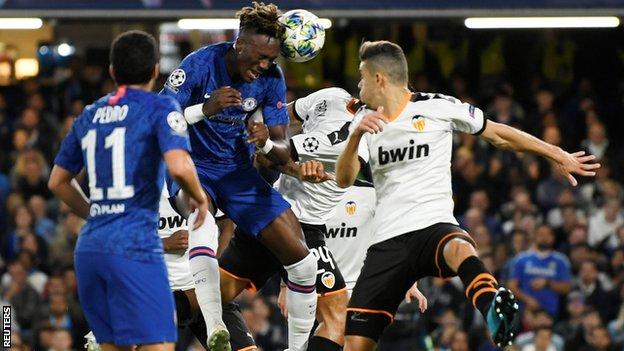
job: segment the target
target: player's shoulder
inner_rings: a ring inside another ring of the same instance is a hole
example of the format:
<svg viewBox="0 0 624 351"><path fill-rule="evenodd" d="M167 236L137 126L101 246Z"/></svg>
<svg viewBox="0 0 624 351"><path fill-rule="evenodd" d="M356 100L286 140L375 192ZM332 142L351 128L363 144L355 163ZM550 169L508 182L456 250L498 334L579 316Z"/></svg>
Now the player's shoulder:
<svg viewBox="0 0 624 351"><path fill-rule="evenodd" d="M352 98L351 94L350 94L345 90L341 88L334 87L327 88L321 89L307 96L312 100L312 102L320 100L324 100L331 101L338 100L344 103L345 109L347 104Z"/></svg>
<svg viewBox="0 0 624 351"><path fill-rule="evenodd" d="M410 100L410 104L425 104L429 105L442 106L452 104L456 104L461 103L461 100L455 97L449 95L438 93L413 92Z"/></svg>
<svg viewBox="0 0 624 351"><path fill-rule="evenodd" d="M162 108L166 110L166 111L170 111L174 110L178 111L181 109L178 101L174 98L168 95L150 93L151 97L149 98L153 104L155 108Z"/></svg>
<svg viewBox="0 0 624 351"><path fill-rule="evenodd" d="M527 261L532 259L535 257L534 252L530 251L525 251L518 254L514 259L514 264L523 264Z"/></svg>

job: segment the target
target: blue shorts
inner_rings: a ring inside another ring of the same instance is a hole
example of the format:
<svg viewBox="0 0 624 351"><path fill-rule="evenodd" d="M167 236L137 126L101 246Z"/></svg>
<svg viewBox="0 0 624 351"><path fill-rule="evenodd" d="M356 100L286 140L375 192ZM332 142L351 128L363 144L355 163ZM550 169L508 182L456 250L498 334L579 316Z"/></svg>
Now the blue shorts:
<svg viewBox="0 0 624 351"><path fill-rule="evenodd" d="M224 167L217 165L210 167L196 165L200 182L217 207L231 219L246 233L257 237L259 233L277 217L286 210L290 208L290 204L262 178L256 169L251 165L246 165L235 168ZM171 195L175 195L180 188L175 182L171 187Z"/></svg>
<svg viewBox="0 0 624 351"><path fill-rule="evenodd" d="M116 345L139 345L177 341L177 329L175 324L173 295L170 289L164 261L156 262L145 262L128 259L118 255L103 253L75 253L75 268L77 276L79 299L88 323L99 343L108 343Z"/></svg>

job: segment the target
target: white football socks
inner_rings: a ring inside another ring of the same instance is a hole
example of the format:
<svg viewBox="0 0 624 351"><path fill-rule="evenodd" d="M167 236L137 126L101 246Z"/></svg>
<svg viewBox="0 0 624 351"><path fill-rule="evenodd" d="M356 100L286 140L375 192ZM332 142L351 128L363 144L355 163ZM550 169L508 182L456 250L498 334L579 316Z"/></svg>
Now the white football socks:
<svg viewBox="0 0 624 351"><path fill-rule="evenodd" d="M188 217L189 231L189 257L190 267L195 286L195 291L200 308L205 320L209 335L215 325L223 325L219 275L219 266L216 258L216 254L218 243L218 229L213 216L209 213L207 214L203 224L195 230L191 229L198 214L198 210L196 210Z"/></svg>
<svg viewBox="0 0 624 351"><path fill-rule="evenodd" d="M289 266L284 266L288 274L287 289L288 329L288 339L289 351L305 351L310 333L315 321L315 316L317 301L316 287L317 261L314 255L311 253L302 260Z"/></svg>

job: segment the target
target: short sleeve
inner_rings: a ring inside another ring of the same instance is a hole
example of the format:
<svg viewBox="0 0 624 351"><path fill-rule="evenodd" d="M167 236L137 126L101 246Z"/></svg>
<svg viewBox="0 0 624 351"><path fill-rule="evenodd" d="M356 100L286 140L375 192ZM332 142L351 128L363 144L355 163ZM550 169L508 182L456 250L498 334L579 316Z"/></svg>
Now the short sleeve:
<svg viewBox="0 0 624 351"><path fill-rule="evenodd" d="M163 154L174 149L182 149L190 152L191 151L188 133L188 126L184 117L178 104L173 101L164 104L165 106L158 109L155 117L155 121L154 125L161 153Z"/></svg>
<svg viewBox="0 0 624 351"><path fill-rule="evenodd" d="M77 135L75 124L74 124L67 135L62 142L59 152L54 160L54 164L63 168L76 175L84 166L81 143Z"/></svg>
<svg viewBox="0 0 624 351"><path fill-rule="evenodd" d="M511 263L510 275L509 279L515 279L521 281L523 269L523 265L522 260L518 258L514 258L512 264Z"/></svg>
<svg viewBox="0 0 624 351"><path fill-rule="evenodd" d="M265 88L267 92L262 109L265 124L270 127L278 125L288 125L289 119L285 102L286 100L286 87L283 75L280 68L276 64L275 68L277 73L275 77L269 79L267 83L269 85Z"/></svg>
<svg viewBox="0 0 624 351"><path fill-rule="evenodd" d="M174 98L182 106L186 108L192 103L191 99L197 88L201 88L201 85L210 68L210 65L200 63L198 52L194 52L187 56L173 72L169 76L160 94L166 95Z"/></svg>
<svg viewBox="0 0 624 351"><path fill-rule="evenodd" d="M316 132L301 134L294 135L291 139L291 146L295 148L296 155L298 159L304 161L312 159L316 159L319 155L326 155L335 153L335 149L334 147L326 135Z"/></svg>
<svg viewBox="0 0 624 351"><path fill-rule="evenodd" d="M305 121L310 109L311 101L311 97L309 94L308 96L301 98L298 99L294 101L294 106L293 110L295 114L295 116L299 121L303 122Z"/></svg>
<svg viewBox="0 0 624 351"><path fill-rule="evenodd" d="M485 128L487 121L482 110L470 104L462 102L454 98L437 94L443 102L441 103L439 112L444 114L446 118L450 118L452 129L458 131L473 134L480 134Z"/></svg>
<svg viewBox="0 0 624 351"><path fill-rule="evenodd" d="M557 275L555 279L556 281L561 282L570 282L571 280L571 271L570 264L567 258L562 257L558 260L557 269Z"/></svg>

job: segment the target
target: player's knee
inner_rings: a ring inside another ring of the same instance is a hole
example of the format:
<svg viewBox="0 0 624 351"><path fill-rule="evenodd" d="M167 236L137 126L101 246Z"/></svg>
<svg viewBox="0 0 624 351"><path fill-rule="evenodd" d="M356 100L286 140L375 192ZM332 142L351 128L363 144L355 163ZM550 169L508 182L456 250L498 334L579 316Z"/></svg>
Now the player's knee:
<svg viewBox="0 0 624 351"><path fill-rule="evenodd" d="M314 284L316 280L317 266L317 261L315 256L311 252L300 261L299 261L291 265L284 267L288 274L288 280L294 283L299 284L309 285Z"/></svg>
<svg viewBox="0 0 624 351"><path fill-rule="evenodd" d="M456 271L459 265L467 258L471 256L476 256L476 252L472 244L465 240L461 238L456 238L451 240L444 246L443 253L446 262L450 268Z"/></svg>

